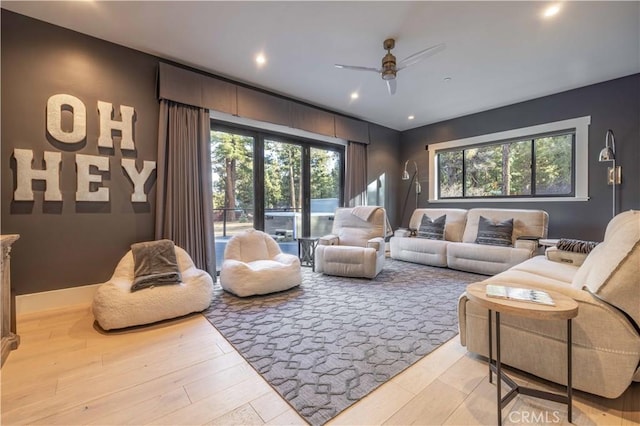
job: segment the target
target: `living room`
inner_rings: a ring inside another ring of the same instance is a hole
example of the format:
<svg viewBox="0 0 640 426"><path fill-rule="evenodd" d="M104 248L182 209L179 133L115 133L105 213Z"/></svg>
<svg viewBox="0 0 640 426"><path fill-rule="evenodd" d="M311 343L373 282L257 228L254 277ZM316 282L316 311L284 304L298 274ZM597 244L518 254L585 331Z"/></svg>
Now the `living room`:
<svg viewBox="0 0 640 426"><path fill-rule="evenodd" d="M218 128L294 135L303 141L312 139L344 156L348 139L366 145L367 203L384 206L393 230L407 226L414 208L480 208L539 209L548 212L548 237L601 241L612 215L640 207L640 113L639 2L565 3L553 22L540 16L550 4L530 2L470 3L353 4L255 3L203 3L204 9L221 15L207 40L218 48L238 53L242 42L225 35L221 21L246 13L278 19L299 13L295 28L316 26L311 18L327 8L342 20L360 15L373 29L342 48L316 34L316 47L335 52L322 71L307 69L296 83L324 91L322 73L362 84L358 100L349 97L359 84L345 90L338 104L268 83L269 67L295 68L305 61L309 46L296 44L294 32L272 28L271 44L289 45L292 56L267 58L265 68L254 68L250 57L240 75L144 46L148 33L129 34L130 40L117 39L166 6L170 14L197 22L191 5L83 2L43 3L2 2L2 234L20 234L11 249L11 283L15 292L20 346L10 354L3 370L3 423L136 423L161 422L206 423L220 418L220 423L301 423L305 422L201 315L121 333L104 334L95 330L89 304L98 284L109 280L117 264L133 243L154 240L159 172L144 163L158 163L158 86L167 81L160 68L193 74L218 87L210 116ZM439 199L429 147L589 116L586 156L581 156L576 138L572 192L565 199L534 198L453 200ZM486 361L469 356L456 337L405 371L334 419L344 423L495 423L495 388L486 382ZM479 34L463 31L479 14L512 18L506 32L533 20L542 29L530 39L541 39L536 50L515 59L504 75L471 79L487 62L473 56L514 55L520 45L503 37L496 41L498 47L471 43ZM638 422L637 381L619 398L610 400L585 393L576 395L577 423ZM374 67L385 53L383 39L396 36L394 52L400 58L442 42L447 48L398 73L396 94L389 95L385 82L373 73L335 69L336 62ZM124 105L132 106L132 148L118 131L111 146L101 140L102 104L110 104L116 112L113 121L125 116ZM60 159L56 173L50 172L45 183L35 179L25 198L18 189L19 156L30 151L34 169L43 169L46 155ZM563 50L564 64L534 72L535 80L511 80L514 70L537 67L536 57L560 41L575 47L575 57ZM131 416L119 418L107 408L101 417L88 409L82 418L79 409L106 395L117 395L120 388L119 405L130 398ZM606 182L609 163L598 161L609 128L615 133L616 165L621 167L622 181L614 187ZM568 26L567 19L586 29L583 43L572 38L573 27L544 38L544 26ZM174 365L146 376L142 353L167 364L166 345ZM56 138L55 119L65 136L85 121L84 135L73 145ZM417 91L421 79L429 92L407 102L427 105L419 112L396 103ZM256 229L267 229L265 203L251 211ZM229 393L229 401L210 413L205 408L215 393ZM523 398L511 412L518 413L518 424L535 403ZM459 15L451 29L438 38L439 20ZM545 92L532 90L538 83L563 77L562 83ZM97 28L112 28L112 36L80 30L78 21ZM18 363L28 380L8 375L13 362ZM157 385L175 380L190 389L186 391ZM38 354L49 354L52 363L38 369ZM440 407L456 401L455 407L440 410L430 399L440 393ZM59 102L60 117L50 116L49 102ZM466 62L454 55L467 42ZM388 17L390 28L377 28L375 23ZM192 368L190 380L175 373ZM475 406L466 418L464 400ZM143 372L138 379L125 377L137 369ZM74 102L72 127L67 102ZM80 191L80 176L85 176L86 192ZM403 47L413 36L419 40L411 47ZM63 371L57 373L53 365L59 358ZM136 361L120 370L129 355ZM197 386L195 377L211 377ZM131 396L153 391L149 398ZM423 24L424 13L435 15ZM101 380L95 390L83 390ZM197 365L212 369L196 372ZM524 382L536 380L523 374ZM407 169L410 179L401 179Z"/></svg>

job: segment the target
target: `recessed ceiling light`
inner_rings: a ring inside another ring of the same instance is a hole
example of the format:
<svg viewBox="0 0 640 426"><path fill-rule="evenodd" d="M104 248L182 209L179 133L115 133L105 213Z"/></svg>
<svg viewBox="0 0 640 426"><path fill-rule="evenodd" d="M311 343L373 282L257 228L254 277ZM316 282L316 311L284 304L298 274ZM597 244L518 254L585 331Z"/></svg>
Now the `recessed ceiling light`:
<svg viewBox="0 0 640 426"><path fill-rule="evenodd" d="M416 117L413 115L409 115L408 118L408 120L412 120Z"/></svg>
<svg viewBox="0 0 640 426"><path fill-rule="evenodd" d="M445 77L444 80L444 82L448 83L453 79L450 77Z"/></svg>
<svg viewBox="0 0 640 426"><path fill-rule="evenodd" d="M356 92L352 92L350 96L352 100L354 100L359 98L359 94Z"/></svg>
<svg viewBox="0 0 640 426"><path fill-rule="evenodd" d="M264 65L266 62L266 57L263 55L265 54L259 53L255 58L256 63L260 66Z"/></svg>
<svg viewBox="0 0 640 426"><path fill-rule="evenodd" d="M546 8L543 14L543 15L545 18L549 18L557 14L560 10L560 6L556 4L554 5L552 5Z"/></svg>

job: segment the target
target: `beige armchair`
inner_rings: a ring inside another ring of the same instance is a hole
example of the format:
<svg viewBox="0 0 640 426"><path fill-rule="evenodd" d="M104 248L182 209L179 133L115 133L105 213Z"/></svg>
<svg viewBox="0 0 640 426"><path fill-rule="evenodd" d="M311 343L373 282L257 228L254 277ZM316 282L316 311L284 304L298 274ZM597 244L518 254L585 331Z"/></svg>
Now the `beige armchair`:
<svg viewBox="0 0 640 426"><path fill-rule="evenodd" d="M315 251L315 265L316 271L324 274L351 277L374 278L383 268L385 256L385 238L388 227L386 213L383 208L375 206L364 206L352 208L340 208L336 210L331 234L320 238Z"/></svg>

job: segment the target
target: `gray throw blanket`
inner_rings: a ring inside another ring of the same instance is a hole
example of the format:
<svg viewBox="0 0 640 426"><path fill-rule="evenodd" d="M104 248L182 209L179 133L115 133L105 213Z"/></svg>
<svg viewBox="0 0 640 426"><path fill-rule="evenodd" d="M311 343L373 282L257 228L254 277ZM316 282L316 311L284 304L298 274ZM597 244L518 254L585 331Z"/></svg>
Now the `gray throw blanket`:
<svg viewBox="0 0 640 426"><path fill-rule="evenodd" d="M171 240L160 240L156 241L136 243L131 246L134 262L134 280L131 290L132 292L157 285L176 284L181 282L181 275L178 267L174 244Z"/></svg>

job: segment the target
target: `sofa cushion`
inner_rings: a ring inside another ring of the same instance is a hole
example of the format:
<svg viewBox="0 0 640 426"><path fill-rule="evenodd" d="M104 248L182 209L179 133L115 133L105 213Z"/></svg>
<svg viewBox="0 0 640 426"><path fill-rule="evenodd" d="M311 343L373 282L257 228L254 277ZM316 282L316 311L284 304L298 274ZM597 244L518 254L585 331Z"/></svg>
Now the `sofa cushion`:
<svg viewBox="0 0 640 426"><path fill-rule="evenodd" d="M444 234L446 218L446 215L441 216L436 219L431 219L428 215L424 214L421 221L420 227L418 228L417 235L418 238L423 238L435 240L444 240Z"/></svg>
<svg viewBox="0 0 640 426"><path fill-rule="evenodd" d="M473 243L449 243L446 248L447 252L447 264L449 268L467 271L485 275L493 275L504 271L525 260L530 258L530 251L526 249L522 249L510 247L498 246L481 245Z"/></svg>
<svg viewBox="0 0 640 426"><path fill-rule="evenodd" d="M371 248L364 248L353 246L317 246L315 254L316 258L316 272L320 272L328 275L332 275L348 277L355 277L374 278L380 271L384 263L384 255L379 258L375 249Z"/></svg>
<svg viewBox="0 0 640 426"><path fill-rule="evenodd" d="M409 226L412 229L418 229L422 219L425 214L432 218L437 218L441 216L446 215L444 238L447 241L460 242L465 228L466 220L467 210L463 209L452 209L445 208L441 209L422 208L418 209L415 209L410 219Z"/></svg>
<svg viewBox="0 0 640 426"><path fill-rule="evenodd" d="M546 238L548 227L548 214L542 210L516 209L478 208L468 210L467 219L462 241L466 243L474 243L477 237L479 221L479 217L483 216L494 221L501 221L513 218L512 245L519 237L524 236Z"/></svg>
<svg viewBox="0 0 640 426"><path fill-rule="evenodd" d="M449 242L442 240L430 240L417 238L395 237L390 238L390 254L392 258L405 261L433 266L443 267L447 267L447 247Z"/></svg>
<svg viewBox="0 0 640 426"><path fill-rule="evenodd" d="M601 299L623 311L635 321L636 325L640 325L640 211L629 210L614 217L609 223L605 232L604 241L596 246L587 257L575 276L572 285L578 289L585 288Z"/></svg>
<svg viewBox="0 0 640 426"><path fill-rule="evenodd" d="M512 247L513 219L495 222L480 215L479 221L477 237L475 242L478 244L488 245L505 246Z"/></svg>
<svg viewBox="0 0 640 426"><path fill-rule="evenodd" d="M515 273L528 273L533 274L539 277L546 277L563 283L564 286L570 286L575 275L578 270L577 266L571 264L549 261L543 256L536 256L516 265L509 270Z"/></svg>

